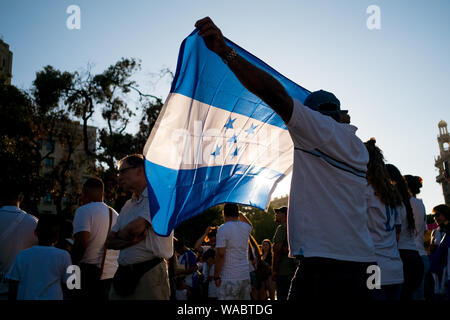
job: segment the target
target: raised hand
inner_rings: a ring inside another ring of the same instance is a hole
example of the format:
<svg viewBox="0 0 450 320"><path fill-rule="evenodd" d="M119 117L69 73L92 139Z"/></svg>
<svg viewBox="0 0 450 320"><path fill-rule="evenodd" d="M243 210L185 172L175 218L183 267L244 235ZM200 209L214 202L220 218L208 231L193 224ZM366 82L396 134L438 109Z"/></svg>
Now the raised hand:
<svg viewBox="0 0 450 320"><path fill-rule="evenodd" d="M199 35L203 38L206 45L210 50L216 53L220 56L223 57L230 49L226 44L223 36L220 30L213 22L208 16L204 18L199 20L195 23L195 27L199 29Z"/></svg>

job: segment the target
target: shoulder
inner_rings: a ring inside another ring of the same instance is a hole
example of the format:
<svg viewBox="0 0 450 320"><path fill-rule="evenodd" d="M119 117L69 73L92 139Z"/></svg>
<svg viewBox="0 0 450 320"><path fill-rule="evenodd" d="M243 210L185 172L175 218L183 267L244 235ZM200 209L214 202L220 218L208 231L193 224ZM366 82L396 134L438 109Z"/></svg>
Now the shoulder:
<svg viewBox="0 0 450 320"><path fill-rule="evenodd" d="M247 223L242 221L238 221L241 227L250 231L252 230L252 226Z"/></svg>
<svg viewBox="0 0 450 320"><path fill-rule="evenodd" d="M59 258L63 260L63 261L66 260L70 259L70 254L65 250L54 247L48 247L48 249L47 251L49 254Z"/></svg>
<svg viewBox="0 0 450 320"><path fill-rule="evenodd" d="M325 126L331 128L337 123L333 119L327 116L322 115L321 113L303 105L303 103L296 99L293 99L293 110L292 115L288 123L286 124L288 128L291 127L296 128L300 124L310 126L314 126L320 123Z"/></svg>
<svg viewBox="0 0 450 320"><path fill-rule="evenodd" d="M92 203L90 203L83 205L76 209L74 216L74 219L80 218L85 216L91 214L93 210Z"/></svg>
<svg viewBox="0 0 450 320"><path fill-rule="evenodd" d="M33 215L29 214L22 210L21 209L21 214L24 214L24 216L23 220L28 224L33 225L31 226L36 226L38 222L38 219Z"/></svg>
<svg viewBox="0 0 450 320"><path fill-rule="evenodd" d="M274 236L274 241L275 241L279 242L281 237L283 237L287 232L287 225L285 224L280 224L276 229Z"/></svg>
<svg viewBox="0 0 450 320"><path fill-rule="evenodd" d="M16 261L18 261L24 259L25 259L30 256L35 255L38 251L39 253L39 246L32 246L32 247L22 250L18 253L16 257Z"/></svg>

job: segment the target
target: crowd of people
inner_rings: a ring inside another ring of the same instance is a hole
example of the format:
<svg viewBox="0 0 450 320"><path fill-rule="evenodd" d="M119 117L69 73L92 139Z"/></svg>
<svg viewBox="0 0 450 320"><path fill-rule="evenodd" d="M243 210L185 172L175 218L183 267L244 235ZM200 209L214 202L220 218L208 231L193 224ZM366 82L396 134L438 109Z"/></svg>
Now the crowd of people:
<svg viewBox="0 0 450 320"><path fill-rule="evenodd" d="M87 178L82 191L82 206L76 210L73 225L65 223L63 229L55 216L41 215L39 220L21 210L19 190L8 188L1 192L0 227L0 294L2 298L16 299L165 300L302 300L319 299L398 300L449 299L449 254L450 207L444 204L434 207L432 213L438 228L433 231L429 252L425 251L426 212L422 201L417 196L422 186L421 177L401 174L399 168L385 162L382 152L373 138L363 143L355 134L357 128L351 124L347 110L341 110L339 101L334 94L322 90L311 93L303 103L291 97L277 80L248 62L226 43L221 32L209 17L197 21L196 26L207 47L219 56L247 89L268 104L284 121L294 144L293 173L288 206L275 209L275 218L279 225L272 239L265 239L259 245L251 235L253 226L246 216L241 213L237 204L225 203L223 210L223 225L209 227L191 249L171 234L165 238L158 235L152 229L143 155L134 154L121 159L118 164L118 181L122 189L133 194L118 213L103 202L104 186L99 178ZM380 273L373 287L368 285L369 273L375 265Z"/></svg>

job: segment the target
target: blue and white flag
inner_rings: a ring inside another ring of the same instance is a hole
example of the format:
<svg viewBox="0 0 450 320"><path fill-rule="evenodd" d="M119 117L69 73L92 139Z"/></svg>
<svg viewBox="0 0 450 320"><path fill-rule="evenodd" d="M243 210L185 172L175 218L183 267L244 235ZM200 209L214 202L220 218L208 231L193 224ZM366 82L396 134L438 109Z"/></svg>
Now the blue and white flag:
<svg viewBox="0 0 450 320"><path fill-rule="evenodd" d="M265 210L270 201L270 196L279 181L285 177L292 169L293 159L293 144L283 120L258 97L246 90L227 66L218 56L207 48L197 29L183 41L180 49L175 77L168 97L144 149L145 167L153 229L158 235L167 236L179 224L213 206L229 202L253 206ZM260 60L227 39L227 44L235 49L238 54L253 64L269 73L281 82L291 96L303 102L309 92L286 78Z"/></svg>

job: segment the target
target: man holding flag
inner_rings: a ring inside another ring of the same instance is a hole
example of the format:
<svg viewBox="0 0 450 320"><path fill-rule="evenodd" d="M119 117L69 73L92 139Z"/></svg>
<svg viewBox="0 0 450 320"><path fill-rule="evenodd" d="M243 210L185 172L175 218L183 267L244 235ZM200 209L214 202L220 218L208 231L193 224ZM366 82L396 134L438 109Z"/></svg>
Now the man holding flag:
<svg viewBox="0 0 450 320"><path fill-rule="evenodd" d="M367 268L375 262L373 244L367 226L364 192L366 184L365 173L368 160L368 154L363 143L355 134L357 128L351 125L347 111L340 110L340 102L333 94L322 90L311 93L303 103L289 95L284 86L269 73L255 66L239 55L236 50L227 44L221 32L208 16L195 24L208 49L219 55L245 88L260 98L280 116L286 125L294 145L294 156L293 173L289 201L288 224L288 235L290 255L300 258L300 264L291 285L289 299L309 299L313 298L344 299L353 298L364 299L370 297L366 283L368 277Z"/></svg>

